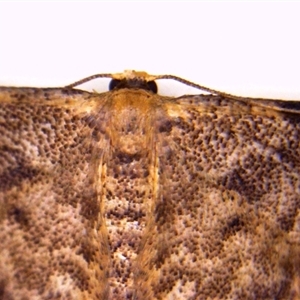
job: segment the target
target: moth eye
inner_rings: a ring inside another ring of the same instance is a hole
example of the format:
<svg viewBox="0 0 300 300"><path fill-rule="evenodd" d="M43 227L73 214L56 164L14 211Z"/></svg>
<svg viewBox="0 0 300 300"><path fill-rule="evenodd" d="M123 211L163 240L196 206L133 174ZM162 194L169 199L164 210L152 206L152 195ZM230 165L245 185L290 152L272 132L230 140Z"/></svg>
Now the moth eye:
<svg viewBox="0 0 300 300"><path fill-rule="evenodd" d="M120 84L121 80L113 79L112 79L109 84L109 91L113 90L114 89Z"/></svg>
<svg viewBox="0 0 300 300"><path fill-rule="evenodd" d="M155 81L151 81L147 82L147 85L149 89L150 90L154 93L156 94L158 90L157 85Z"/></svg>

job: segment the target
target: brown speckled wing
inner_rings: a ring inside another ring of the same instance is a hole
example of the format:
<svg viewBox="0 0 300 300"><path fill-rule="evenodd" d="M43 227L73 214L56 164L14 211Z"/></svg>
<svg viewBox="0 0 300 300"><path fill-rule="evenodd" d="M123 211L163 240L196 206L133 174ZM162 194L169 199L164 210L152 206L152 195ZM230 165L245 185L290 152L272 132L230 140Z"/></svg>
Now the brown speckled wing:
<svg viewBox="0 0 300 300"><path fill-rule="evenodd" d="M85 118L93 109L93 98L86 92L64 91L60 89L2 88L0 92L0 236L1 243L0 252L0 298L9 300L26 299L106 299L108 291L107 277L108 265L108 236L100 230L102 222L100 201L98 168L101 156L93 135L93 129L88 126Z"/></svg>
<svg viewBox="0 0 300 300"><path fill-rule="evenodd" d="M300 104L296 103L249 99L232 100L219 96L187 96L176 99L164 97L136 89L123 89L101 94L90 93L71 89L0 88L0 299L10 300L53 299L139 299L298 299L300 295L300 149Z"/></svg>
<svg viewBox="0 0 300 300"><path fill-rule="evenodd" d="M233 100L218 96L188 96L177 100L171 105L166 107L169 118L168 129L160 137L161 142L158 146L158 196L154 211L156 229L155 244L152 261L153 269L158 270L157 277L152 282L153 298L166 299L300 299L300 152L299 148L300 134L300 103L267 101L249 99ZM150 239L144 251L154 242Z"/></svg>

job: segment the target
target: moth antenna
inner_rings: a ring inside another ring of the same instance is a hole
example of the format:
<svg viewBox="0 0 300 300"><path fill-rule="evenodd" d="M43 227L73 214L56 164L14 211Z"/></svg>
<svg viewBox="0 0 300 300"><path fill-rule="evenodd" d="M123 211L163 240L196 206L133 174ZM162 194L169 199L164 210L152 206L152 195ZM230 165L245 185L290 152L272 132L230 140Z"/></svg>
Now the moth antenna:
<svg viewBox="0 0 300 300"><path fill-rule="evenodd" d="M158 79L171 79L179 82L197 89L208 92L213 94L220 95L232 98L241 98L227 93L226 93L216 90L200 85L182 78L177 76L171 75L157 75L156 77L155 75L155 80Z"/></svg>
<svg viewBox="0 0 300 300"><path fill-rule="evenodd" d="M112 78L113 76L114 75L107 73L103 73L105 74L98 74L92 75L88 77L82 79L66 86L64 87L67 88L72 88L76 86L80 85L89 81L99 78Z"/></svg>

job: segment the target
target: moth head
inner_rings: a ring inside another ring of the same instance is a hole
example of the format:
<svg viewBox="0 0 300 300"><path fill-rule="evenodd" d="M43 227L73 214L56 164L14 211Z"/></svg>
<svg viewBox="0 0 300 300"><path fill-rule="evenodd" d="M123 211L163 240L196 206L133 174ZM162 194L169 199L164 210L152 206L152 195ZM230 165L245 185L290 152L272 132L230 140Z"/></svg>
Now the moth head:
<svg viewBox="0 0 300 300"><path fill-rule="evenodd" d="M149 91L150 91L156 94L158 90L157 85L155 81L155 76L150 75L145 72L139 72L131 70L127 70L122 73L113 74L109 86L109 90L113 90L126 88L139 89L143 89Z"/></svg>

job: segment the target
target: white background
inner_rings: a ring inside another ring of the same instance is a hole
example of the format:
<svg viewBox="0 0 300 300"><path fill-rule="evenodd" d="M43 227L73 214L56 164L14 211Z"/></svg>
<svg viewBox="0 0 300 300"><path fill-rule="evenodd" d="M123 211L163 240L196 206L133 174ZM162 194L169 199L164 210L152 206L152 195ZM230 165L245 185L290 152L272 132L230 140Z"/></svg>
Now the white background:
<svg viewBox="0 0 300 300"><path fill-rule="evenodd" d="M148 2L70 2L24 2L0 2L0 85L35 86L62 86L95 73L121 72L125 69L143 70L153 74L174 74L212 88L239 95L257 97L280 98L300 100L299 72L300 68L300 3L267 2L185 2L158 1ZM188 92L181 84L170 84L163 81L164 94L175 95ZM99 80L87 86L102 92L103 88Z"/></svg>

